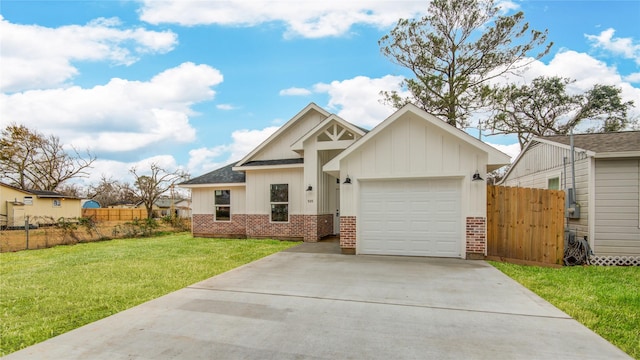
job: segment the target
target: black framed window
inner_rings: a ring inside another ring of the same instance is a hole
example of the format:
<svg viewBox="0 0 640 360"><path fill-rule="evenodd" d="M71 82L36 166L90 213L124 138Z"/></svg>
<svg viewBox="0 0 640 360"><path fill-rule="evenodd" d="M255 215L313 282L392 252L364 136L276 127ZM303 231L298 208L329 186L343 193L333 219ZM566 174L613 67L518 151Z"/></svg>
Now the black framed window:
<svg viewBox="0 0 640 360"><path fill-rule="evenodd" d="M271 214L271 221L276 222L288 222L288 184L272 184L270 190Z"/></svg>
<svg viewBox="0 0 640 360"><path fill-rule="evenodd" d="M214 198L215 206L215 221L230 221L231 214L230 207L231 209L230 202L230 190L215 190L215 200Z"/></svg>

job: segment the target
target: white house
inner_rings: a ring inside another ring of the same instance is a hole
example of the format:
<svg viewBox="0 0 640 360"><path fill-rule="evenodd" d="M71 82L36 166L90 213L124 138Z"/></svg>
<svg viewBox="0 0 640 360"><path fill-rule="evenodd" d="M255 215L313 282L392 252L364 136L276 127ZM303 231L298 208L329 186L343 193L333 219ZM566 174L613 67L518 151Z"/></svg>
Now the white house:
<svg viewBox="0 0 640 360"><path fill-rule="evenodd" d="M594 261L605 263L603 259L625 256L640 257L640 131L621 132L574 135L574 166L571 161L570 136L559 136L537 137L531 140L516 159L500 184L511 186L558 189L571 189L575 178L575 208L577 213L569 214L568 225L580 239L586 236L595 256Z"/></svg>
<svg viewBox="0 0 640 360"><path fill-rule="evenodd" d="M462 258L485 254L486 183L472 180L511 162L507 155L412 105L406 105L368 132L311 103L240 161L180 184L192 190L192 227L194 236L291 238L315 241L332 234L340 234L340 245L344 253L455 257Z"/></svg>

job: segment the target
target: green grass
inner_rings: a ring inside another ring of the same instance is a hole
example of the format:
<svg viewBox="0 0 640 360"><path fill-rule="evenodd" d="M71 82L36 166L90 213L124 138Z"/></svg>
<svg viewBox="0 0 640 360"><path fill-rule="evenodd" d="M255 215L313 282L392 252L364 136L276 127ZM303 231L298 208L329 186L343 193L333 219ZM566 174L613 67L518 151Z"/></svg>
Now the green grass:
<svg viewBox="0 0 640 360"><path fill-rule="evenodd" d="M580 267L547 268L528 266L523 266L505 263L491 262L491 264L500 270L618 347L636 359L640 359L640 267L604 267L596 266Z"/></svg>
<svg viewBox="0 0 640 360"><path fill-rule="evenodd" d="M10 353L121 311L297 244L272 240L237 240L193 238L190 234L175 234L153 238L125 239L58 247L47 249L0 254L0 356Z"/></svg>

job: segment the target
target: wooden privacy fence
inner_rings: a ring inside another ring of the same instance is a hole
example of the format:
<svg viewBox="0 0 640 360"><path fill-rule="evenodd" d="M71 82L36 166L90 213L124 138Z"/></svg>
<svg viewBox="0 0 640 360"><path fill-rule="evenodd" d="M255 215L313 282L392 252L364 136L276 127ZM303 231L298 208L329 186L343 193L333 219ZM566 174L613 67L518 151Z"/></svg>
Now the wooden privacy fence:
<svg viewBox="0 0 640 360"><path fill-rule="evenodd" d="M82 209L82 217L92 218L96 221L129 221L137 219L147 219L147 214L146 209L132 208L89 208L87 209Z"/></svg>
<svg viewBox="0 0 640 360"><path fill-rule="evenodd" d="M488 186L487 191L487 259L502 260L524 264L532 264L561 265L564 251L564 191L553 190L496 186Z"/></svg>

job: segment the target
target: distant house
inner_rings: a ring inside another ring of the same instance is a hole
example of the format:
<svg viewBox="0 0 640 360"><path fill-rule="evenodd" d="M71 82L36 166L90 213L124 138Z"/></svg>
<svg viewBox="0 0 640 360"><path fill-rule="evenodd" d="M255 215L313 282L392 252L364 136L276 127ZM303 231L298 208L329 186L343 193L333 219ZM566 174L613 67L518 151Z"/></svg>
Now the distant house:
<svg viewBox="0 0 640 360"><path fill-rule="evenodd" d="M575 211L569 214L569 228L575 231L579 238L587 237L596 258L605 258L625 256L640 257L640 131L574 135L575 187L575 206L568 206ZM511 186L569 190L573 184L570 141L570 136L535 137L525 147L506 174L501 184Z"/></svg>
<svg viewBox="0 0 640 360"><path fill-rule="evenodd" d="M92 208L90 209L97 208L101 208L101 206L99 202L95 200L91 199L82 199L81 201L81 205L83 209L87 209Z"/></svg>
<svg viewBox="0 0 640 360"><path fill-rule="evenodd" d="M186 218L190 217L190 211L191 201L188 199L173 199L167 196L163 196L155 201L152 208L153 210L153 217L162 217L169 216L173 210L173 215ZM140 202L134 207L141 208L145 208L144 202Z"/></svg>
<svg viewBox="0 0 640 360"><path fill-rule="evenodd" d="M25 221L28 217L30 225L43 225L57 222L61 218L77 218L81 217L81 200L77 198L67 196L55 192L34 190L23 190L0 182L0 227L25 227Z"/></svg>
<svg viewBox="0 0 640 360"><path fill-rule="evenodd" d="M180 186L191 189L193 204L192 229L194 236L213 237L268 237L303 240L313 242L331 234L339 236L343 253L467 258L485 254L486 184L481 178L487 173L510 163L509 157L492 147L411 104L404 106L369 132L311 103L241 160L184 182Z"/></svg>

